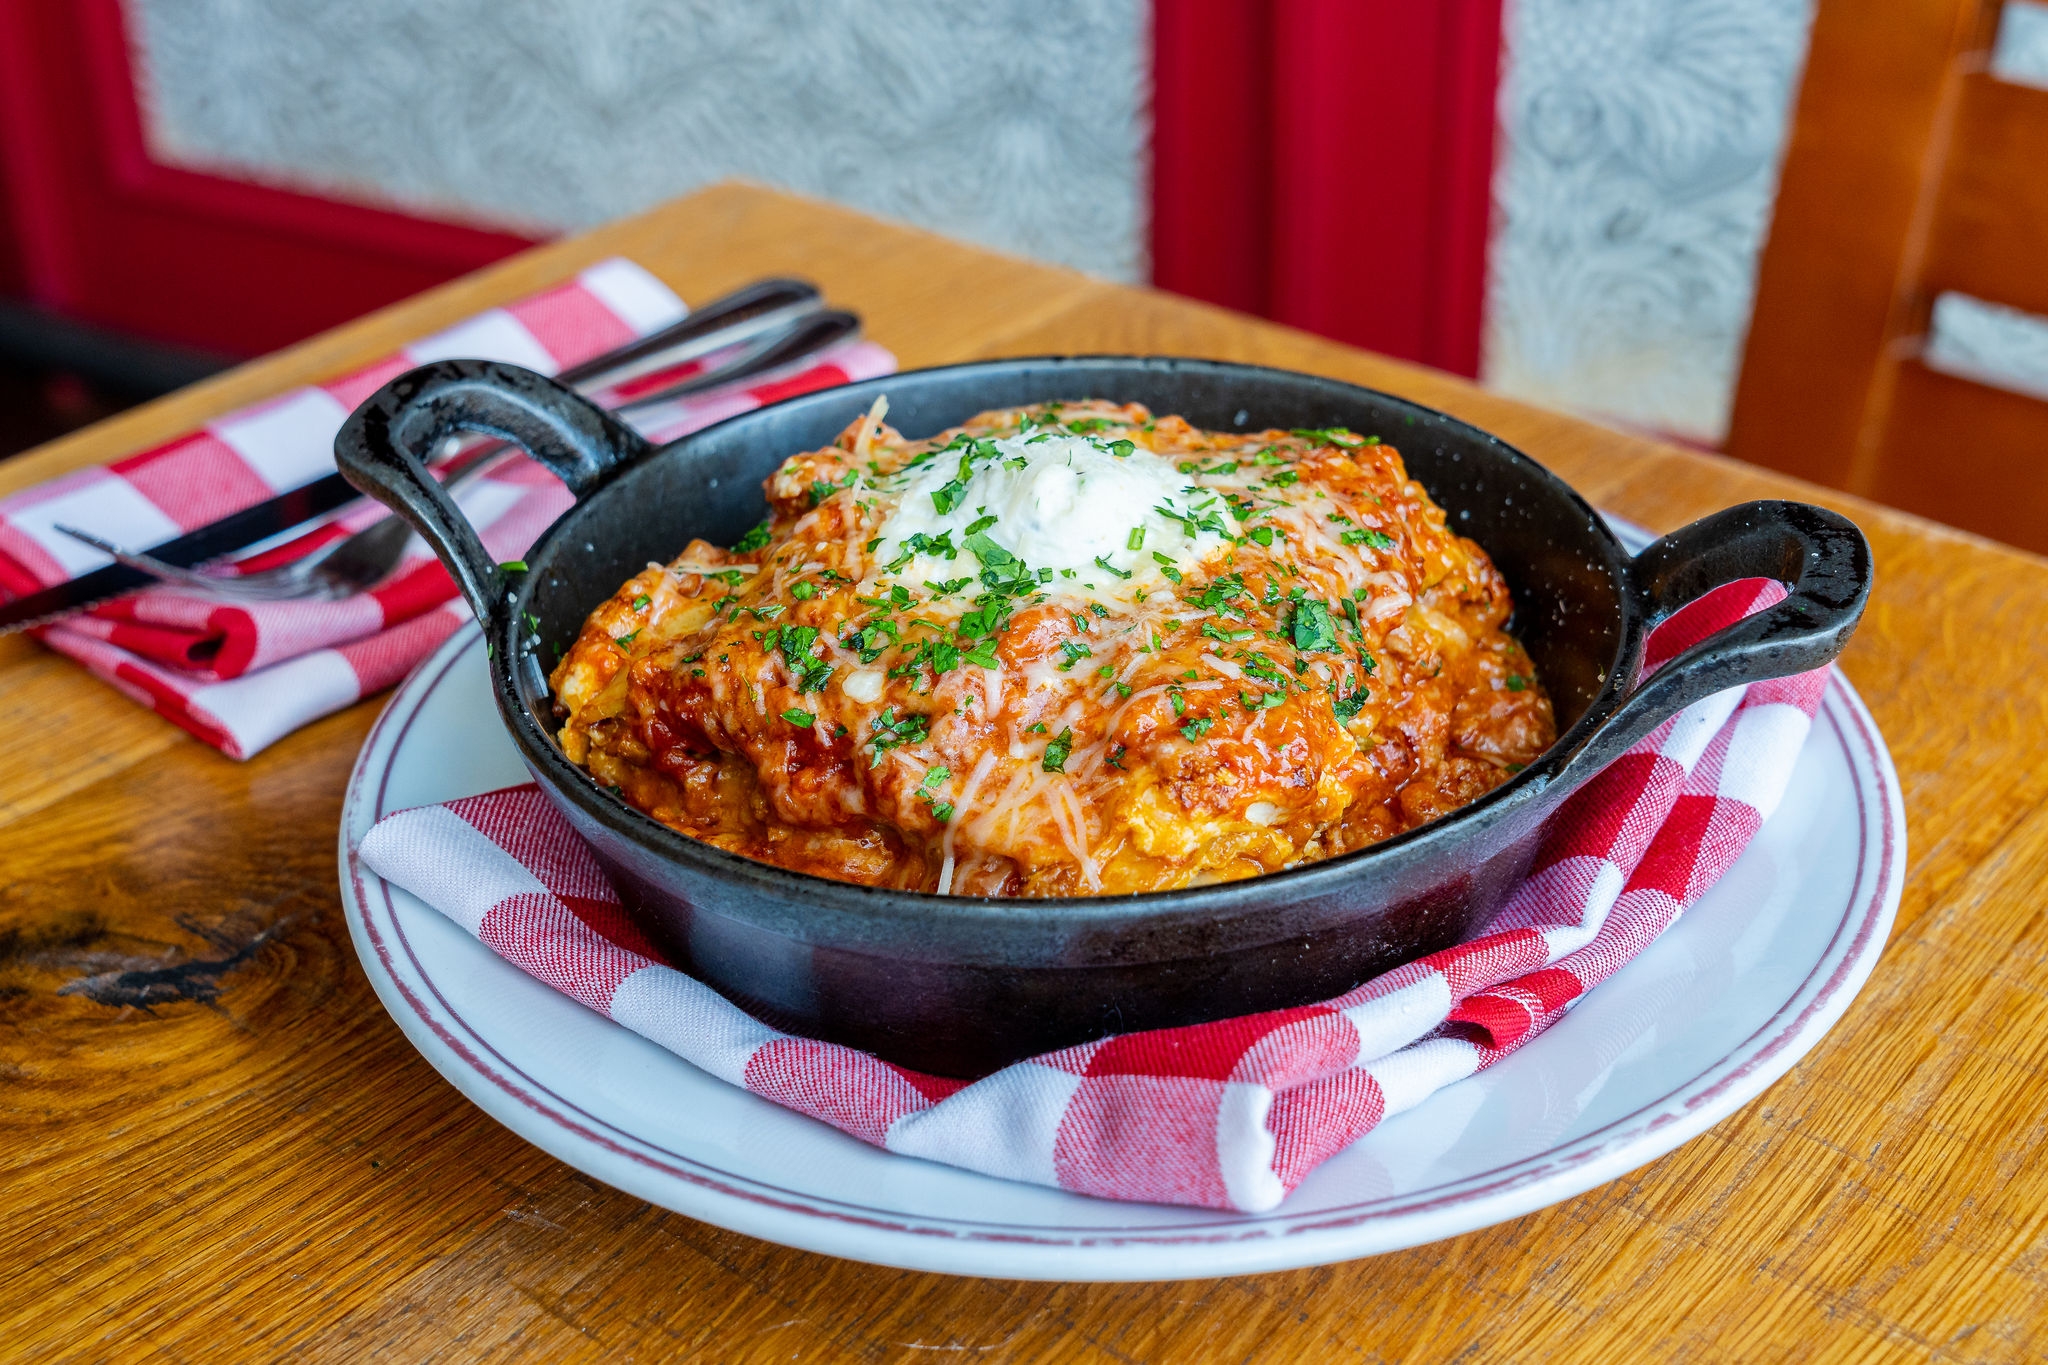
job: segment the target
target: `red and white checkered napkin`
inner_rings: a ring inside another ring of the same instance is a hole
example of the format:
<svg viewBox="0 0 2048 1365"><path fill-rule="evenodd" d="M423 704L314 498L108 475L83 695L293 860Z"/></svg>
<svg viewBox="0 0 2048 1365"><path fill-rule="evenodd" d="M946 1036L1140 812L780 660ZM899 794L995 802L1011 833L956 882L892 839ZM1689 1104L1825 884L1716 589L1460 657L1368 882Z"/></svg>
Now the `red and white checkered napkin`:
<svg viewBox="0 0 2048 1365"><path fill-rule="evenodd" d="M393 377L420 363L454 357L498 359L550 375L676 321L688 310L664 284L633 262L612 258L552 290L485 312L353 374L236 412L195 433L104 467L82 470L0 501L0 595L23 595L102 566L107 557L55 530L60 523L90 531L118 544L145 548L333 471L332 439L351 409ZM294 729L396 682L470 614L432 553L415 537L399 570L380 589L342 601L233 605L162 586L105 604L38 632L45 643L234 758L246 758ZM801 371L749 387L716 391L645 411L633 418L642 433L659 442L781 398L894 370L894 357L873 343L854 342L822 355ZM573 501L559 479L520 456L463 485L456 497L499 559L517 558ZM286 562L386 515L380 506L368 505L246 563L251 570Z"/></svg>
<svg viewBox="0 0 2048 1365"><path fill-rule="evenodd" d="M913 1073L860 1051L776 1032L669 965L631 923L591 853L531 784L390 815L369 831L358 852L372 870L430 903L524 971L722 1079L888 1150L1102 1197L1257 1211L1273 1208L1316 1166L1394 1114L1507 1055L1560 1019L1575 1001L1638 954L1724 873L1779 802L1828 680L1824 670L1709 697L1667 723L1577 792L1550 825L1530 876L1481 935L1318 1004L1200 1025L1117 1036L1019 1062L971 1083ZM1651 641L1651 665L1785 594L1777 583L1748 582L1715 591L1664 626Z"/></svg>

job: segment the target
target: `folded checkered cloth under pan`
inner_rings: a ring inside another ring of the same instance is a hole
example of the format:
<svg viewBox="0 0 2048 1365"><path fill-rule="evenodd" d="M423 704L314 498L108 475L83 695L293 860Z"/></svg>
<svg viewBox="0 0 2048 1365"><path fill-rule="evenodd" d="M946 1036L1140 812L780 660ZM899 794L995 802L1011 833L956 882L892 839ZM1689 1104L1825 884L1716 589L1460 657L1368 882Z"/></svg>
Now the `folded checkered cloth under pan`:
<svg viewBox="0 0 2048 1365"><path fill-rule="evenodd" d="M1254 1211L1273 1208L1316 1166L1382 1122L1525 1045L1652 942L1727 871L1780 801L1828 680L1825 670L1716 694L1666 723L1578 791L1549 824L1531 873L1480 935L1321 1003L1196 1026L1115 1036L1017 1063L971 1083L914 1073L853 1049L777 1032L670 965L630 922L596 860L533 785L391 814L364 837L358 853L368 868L426 901L524 971L721 1079L891 1151L1096 1196ZM1751 581L1716 590L1661 627L1650 642L1649 666L1785 594L1780 584Z"/></svg>
<svg viewBox="0 0 2048 1365"><path fill-rule="evenodd" d="M0 501L0 591L19 596L102 566L107 557L54 529L67 524L128 546L147 547L333 471L333 437L350 410L384 383L415 365L449 357L498 358L550 375L680 319L688 310L669 288L631 261L612 258L558 287L469 319L358 372L232 413L202 430L104 467L81 470ZM437 560L416 537L397 571L380 588L344 600L230 604L172 587L157 587L110 602L37 632L46 644L234 758L246 758L298 727L390 685L405 675L469 615ZM645 411L633 419L645 436L662 441L783 397L893 371L894 357L873 343L856 342L823 354L799 372L748 387L715 391ZM573 500L558 479L522 456L465 483L456 496L494 555L514 560ZM368 505L246 563L250 570L285 562L386 515L380 506Z"/></svg>

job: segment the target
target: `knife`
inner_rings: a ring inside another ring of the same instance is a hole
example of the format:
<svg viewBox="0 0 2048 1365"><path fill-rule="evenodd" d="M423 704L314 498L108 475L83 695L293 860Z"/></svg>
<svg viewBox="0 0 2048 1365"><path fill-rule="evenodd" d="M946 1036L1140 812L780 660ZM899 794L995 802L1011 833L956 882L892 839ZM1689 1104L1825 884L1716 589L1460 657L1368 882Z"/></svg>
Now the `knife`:
<svg viewBox="0 0 2048 1365"><path fill-rule="evenodd" d="M580 389L600 390L752 339L762 342L740 359L740 367L756 373L761 359L775 360L790 349L774 334L818 311L822 304L815 286L800 280L770 279L737 290L664 329L557 374L558 381ZM337 473L326 475L148 549L150 558L187 569L238 551L335 511L362 496ZM157 581L142 570L115 562L0 606L0 636L35 627ZM737 375L722 367L638 402L732 381Z"/></svg>

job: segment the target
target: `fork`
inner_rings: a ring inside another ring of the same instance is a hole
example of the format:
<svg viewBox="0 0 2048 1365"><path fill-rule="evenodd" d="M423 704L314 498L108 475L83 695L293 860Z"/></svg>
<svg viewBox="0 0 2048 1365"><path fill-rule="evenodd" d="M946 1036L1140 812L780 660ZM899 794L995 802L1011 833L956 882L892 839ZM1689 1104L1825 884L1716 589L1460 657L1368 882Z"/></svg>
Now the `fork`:
<svg viewBox="0 0 2048 1365"><path fill-rule="evenodd" d="M804 285L806 308L786 302L727 323L725 318L762 302L756 296L774 286L787 292L798 282L768 281L717 301L692 317L698 325L673 346L654 344L685 330L682 324L608 353L557 376L588 396L699 357L747 345L741 353L674 382L608 405L613 412L627 413L780 370L858 333L858 318L846 312L817 311L816 290ZM348 536L277 567L240 575L177 567L140 552L132 552L92 534L60 524L52 528L164 582L229 602L255 603L343 599L373 588L398 566L413 535L409 522L388 516ZM497 463L512 447L501 441L474 438L462 443L438 467L452 470L442 482L447 489ZM763 329L762 316L784 324L778 332Z"/></svg>
<svg viewBox="0 0 2048 1365"><path fill-rule="evenodd" d="M88 532L60 524L53 528L165 583L224 600L249 604L298 600L337 600L365 591L388 576L398 565L414 532L404 519L389 515L341 539L276 568L233 576L177 567L143 553L129 551ZM511 447L495 442L446 474L441 486L450 491L472 477L503 462ZM456 455L439 467L446 469L463 457Z"/></svg>

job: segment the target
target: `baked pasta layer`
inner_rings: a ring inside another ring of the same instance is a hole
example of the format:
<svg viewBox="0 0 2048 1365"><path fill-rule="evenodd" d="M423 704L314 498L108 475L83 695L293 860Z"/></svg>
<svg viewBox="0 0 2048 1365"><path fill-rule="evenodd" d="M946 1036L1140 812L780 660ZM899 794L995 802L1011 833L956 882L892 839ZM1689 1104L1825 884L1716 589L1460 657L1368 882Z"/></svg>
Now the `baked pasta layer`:
<svg viewBox="0 0 2048 1365"><path fill-rule="evenodd" d="M1553 743L1553 711L1528 657L1504 629L1512 608L1504 581L1478 545L1454 534L1392 447L1347 431L1208 432L1137 406L1089 402L987 412L929 441L907 441L883 423L883 404L822 450L791 456L765 484L771 516L730 551L696 540L670 565L651 564L596 610L551 677L566 754L637 809L703 842L797 871L874 885L981 896L1064 896L1144 892L1258 875L1352 851L1426 822L1491 790Z"/></svg>

